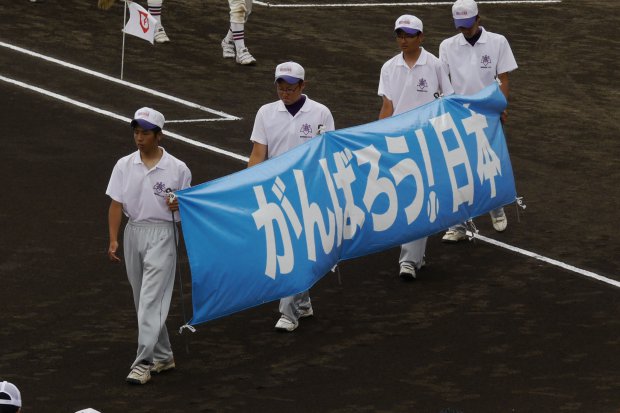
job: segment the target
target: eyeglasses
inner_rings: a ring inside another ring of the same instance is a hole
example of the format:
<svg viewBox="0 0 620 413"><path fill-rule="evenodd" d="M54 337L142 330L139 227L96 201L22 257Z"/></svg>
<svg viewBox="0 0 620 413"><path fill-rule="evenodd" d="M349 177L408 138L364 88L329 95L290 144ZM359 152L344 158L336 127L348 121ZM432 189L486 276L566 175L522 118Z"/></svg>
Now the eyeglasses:
<svg viewBox="0 0 620 413"><path fill-rule="evenodd" d="M277 92L283 94L290 94L294 93L299 89L300 85L298 84L293 88L288 88L284 89L279 87L277 87Z"/></svg>

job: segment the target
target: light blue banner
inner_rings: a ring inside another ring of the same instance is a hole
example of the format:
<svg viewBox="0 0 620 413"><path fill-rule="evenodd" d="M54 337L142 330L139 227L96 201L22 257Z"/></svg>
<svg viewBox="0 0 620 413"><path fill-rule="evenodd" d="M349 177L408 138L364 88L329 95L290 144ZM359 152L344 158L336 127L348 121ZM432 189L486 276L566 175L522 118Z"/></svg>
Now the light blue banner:
<svg viewBox="0 0 620 413"><path fill-rule="evenodd" d="M499 116L507 104L504 97L495 83L473 96L451 96L442 98L409 112L368 124L326 133L280 156L234 174L178 192L183 229L192 275L193 325L307 290L341 260L370 254L430 235L514 201L516 197L513 173Z"/></svg>

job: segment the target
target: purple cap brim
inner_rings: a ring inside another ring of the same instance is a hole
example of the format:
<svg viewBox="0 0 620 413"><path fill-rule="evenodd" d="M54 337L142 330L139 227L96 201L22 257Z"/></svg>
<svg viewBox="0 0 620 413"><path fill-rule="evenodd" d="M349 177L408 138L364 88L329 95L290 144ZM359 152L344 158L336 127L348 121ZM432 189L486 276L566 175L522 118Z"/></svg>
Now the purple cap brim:
<svg viewBox="0 0 620 413"><path fill-rule="evenodd" d="M413 35L420 33L420 31L419 30L406 27L398 27L395 31L401 30L408 34Z"/></svg>
<svg viewBox="0 0 620 413"><path fill-rule="evenodd" d="M147 130L152 130L156 128L158 128L158 126L151 123L143 119L136 119L132 120L131 125L132 127L136 127L136 125L139 125L142 129Z"/></svg>
<svg viewBox="0 0 620 413"><path fill-rule="evenodd" d="M470 28L475 24L477 16L472 17L463 19L454 19L455 27L456 28L458 29L460 27L466 28Z"/></svg>
<svg viewBox="0 0 620 413"><path fill-rule="evenodd" d="M276 81L280 80L284 80L287 83L293 85L298 83L303 80L292 76L284 75L282 75L277 78L276 77Z"/></svg>

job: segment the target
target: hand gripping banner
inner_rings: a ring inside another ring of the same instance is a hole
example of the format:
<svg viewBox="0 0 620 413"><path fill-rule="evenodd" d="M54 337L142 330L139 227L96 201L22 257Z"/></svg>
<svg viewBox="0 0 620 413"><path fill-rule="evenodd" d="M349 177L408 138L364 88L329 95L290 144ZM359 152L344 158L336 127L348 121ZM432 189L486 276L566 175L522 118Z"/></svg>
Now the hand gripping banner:
<svg viewBox="0 0 620 413"><path fill-rule="evenodd" d="M512 170L500 119L507 102L496 83L473 96L446 96L404 114L360 126L328 132L284 154L245 170L178 192L182 223L192 276L193 325L201 323L274 300L307 290L340 261L373 253L442 231L451 226L515 201L516 194Z"/></svg>

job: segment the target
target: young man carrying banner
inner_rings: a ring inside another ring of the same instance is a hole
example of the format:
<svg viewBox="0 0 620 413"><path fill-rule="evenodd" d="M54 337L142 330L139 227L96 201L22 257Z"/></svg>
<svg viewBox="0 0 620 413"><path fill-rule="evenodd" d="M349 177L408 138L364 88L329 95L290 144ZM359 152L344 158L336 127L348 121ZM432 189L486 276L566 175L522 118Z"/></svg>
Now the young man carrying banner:
<svg viewBox="0 0 620 413"><path fill-rule="evenodd" d="M498 79L500 83L500 89L507 100L509 93L509 83L508 74L518 67L507 39L502 35L486 31L480 24L480 18L475 0L458 0L453 4L452 11L455 26L460 33L441 42L439 50L439 58L446 65L455 93L465 95L475 94ZM468 239L465 226L461 224L450 228L443 236L442 241L452 243ZM496 231L501 232L507 228L507 219L503 207L501 207L490 212L493 226ZM506 122L507 112L505 109L501 117L502 122Z"/></svg>
<svg viewBox="0 0 620 413"><path fill-rule="evenodd" d="M127 275L132 288L138 323L138 345L137 356L126 379L131 384L144 384L150 380L151 372L158 373L176 368L165 322L169 311L175 275L176 261L175 230L173 220L179 222L178 201L171 196L175 191L190 187L191 174L185 163L172 156L159 145L163 136L164 116L153 108L143 107L136 112L131 124L137 151L120 159L114 167L106 192L111 199L108 216L110 242L107 254L112 263L122 261L117 254L119 245L118 236L123 214L129 219L124 231L123 245Z"/></svg>
<svg viewBox="0 0 620 413"><path fill-rule="evenodd" d="M424 49L421 45L424 39L423 24L420 19L412 15L402 15L396 20L394 29L396 40L401 52L386 62L381 70L378 92L383 101L379 116L379 119L400 114L435 100L435 94L442 95L451 95L453 91L450 81L444 66L439 59ZM416 279L416 273L424 264L424 257L427 239L426 237L402 245L399 261L400 267L399 275L404 280L412 280Z"/></svg>
<svg viewBox="0 0 620 413"><path fill-rule="evenodd" d="M249 160L248 167L252 166L277 156L304 143L318 135L335 129L333 116L327 107L311 99L302 93L305 87L305 69L296 62L286 62L278 65L275 72L275 82L276 90L279 100L262 106L257 113L251 137L253 147ZM309 294L309 290L280 300L279 310L282 314L275 326L276 330L291 332L297 328L300 318L312 316L313 312Z"/></svg>

